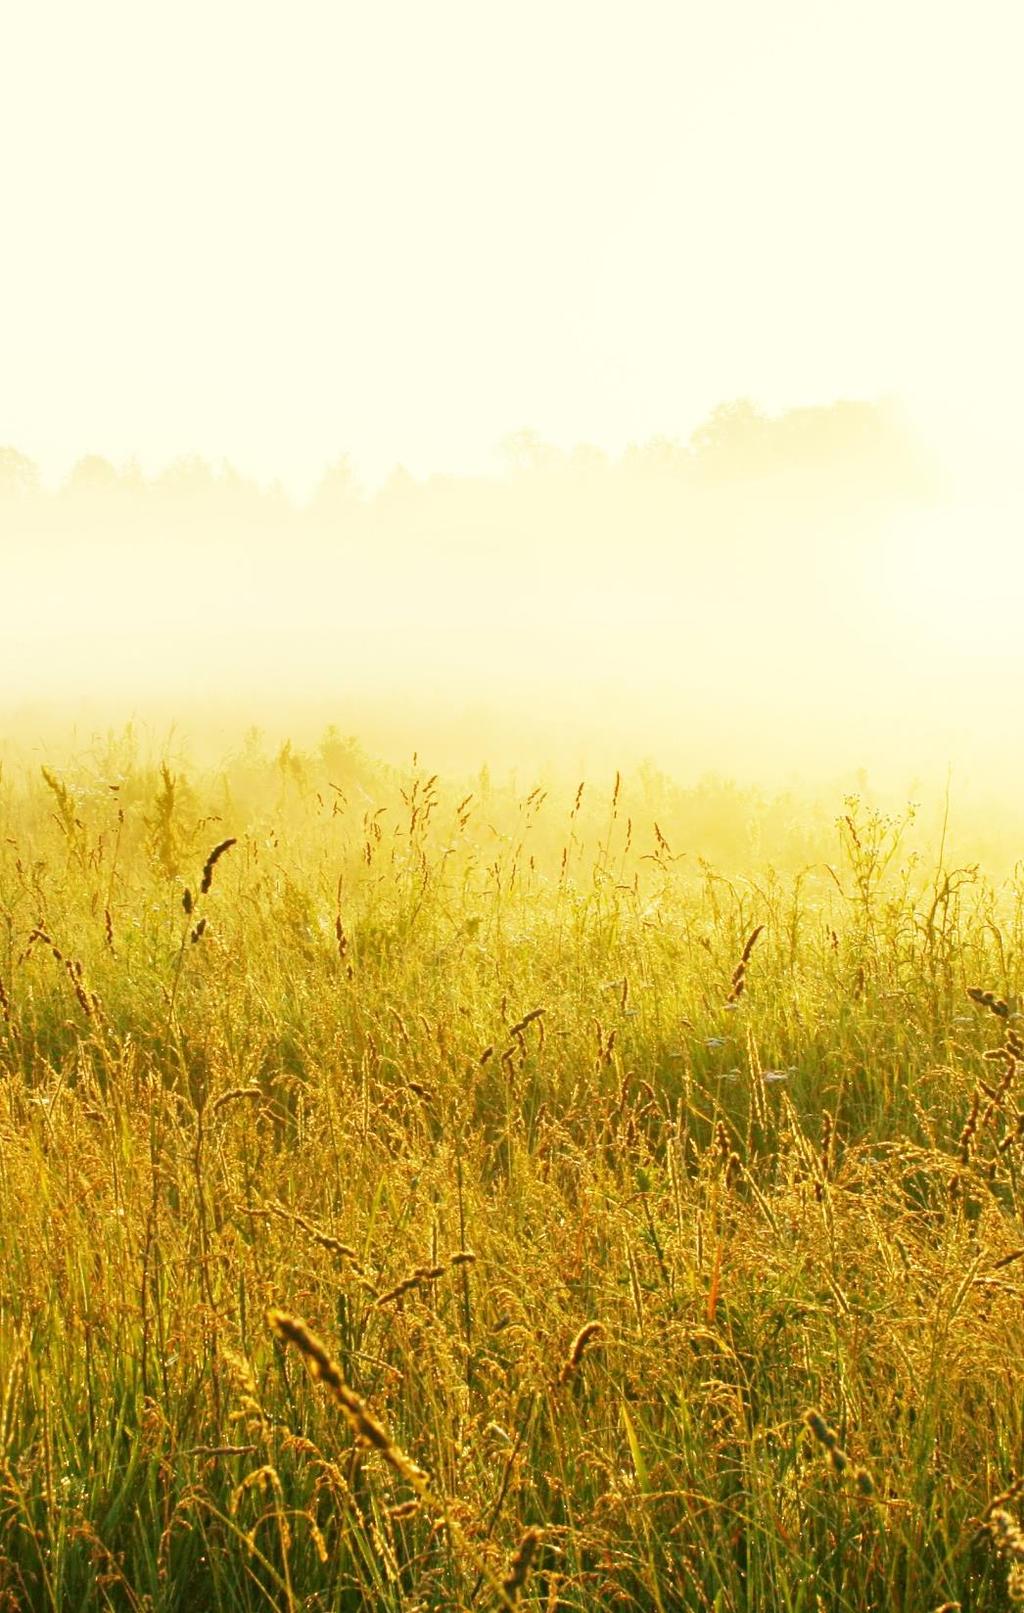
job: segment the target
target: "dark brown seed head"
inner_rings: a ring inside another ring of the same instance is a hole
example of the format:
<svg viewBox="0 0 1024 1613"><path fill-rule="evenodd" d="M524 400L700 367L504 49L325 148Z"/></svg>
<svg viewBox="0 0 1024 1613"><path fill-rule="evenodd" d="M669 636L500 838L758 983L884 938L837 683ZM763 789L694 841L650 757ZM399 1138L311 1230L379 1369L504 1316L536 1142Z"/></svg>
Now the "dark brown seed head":
<svg viewBox="0 0 1024 1613"><path fill-rule="evenodd" d="M584 1354L592 1343L605 1332L602 1323L598 1321L590 1321L581 1328L572 1342L568 1355L560 1371L558 1380L559 1384L566 1384L575 1376Z"/></svg>
<svg viewBox="0 0 1024 1613"><path fill-rule="evenodd" d="M830 1449L837 1443L837 1436L817 1409L808 1409L804 1415L804 1423L819 1441Z"/></svg>
<svg viewBox="0 0 1024 1613"><path fill-rule="evenodd" d="M514 1603L526 1582L541 1539L540 1531L535 1528L530 1528L525 1531L509 1564L506 1576L502 1583L502 1588L507 1598Z"/></svg>
<svg viewBox="0 0 1024 1613"><path fill-rule="evenodd" d="M214 867L220 858L232 847L237 843L236 837L229 837L216 845L210 853L204 865L200 887L201 894L206 894L211 888Z"/></svg>

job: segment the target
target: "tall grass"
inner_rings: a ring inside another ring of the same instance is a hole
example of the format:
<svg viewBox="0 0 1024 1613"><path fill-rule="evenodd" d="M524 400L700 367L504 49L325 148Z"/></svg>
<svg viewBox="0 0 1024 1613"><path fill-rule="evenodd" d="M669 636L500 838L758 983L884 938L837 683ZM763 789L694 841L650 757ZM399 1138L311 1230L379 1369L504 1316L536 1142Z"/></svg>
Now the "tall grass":
<svg viewBox="0 0 1024 1613"><path fill-rule="evenodd" d="M240 757L205 779L109 755L0 782L0 1608L252 1609L609 1608L749 1610L1001 1608L1020 1586L1022 1442L1021 1169L1021 887L915 857L912 826L851 803L826 839L794 814L769 865L756 812L750 842L716 855L706 805L649 777L575 789L449 788L420 768L401 778L336 745L317 756Z"/></svg>

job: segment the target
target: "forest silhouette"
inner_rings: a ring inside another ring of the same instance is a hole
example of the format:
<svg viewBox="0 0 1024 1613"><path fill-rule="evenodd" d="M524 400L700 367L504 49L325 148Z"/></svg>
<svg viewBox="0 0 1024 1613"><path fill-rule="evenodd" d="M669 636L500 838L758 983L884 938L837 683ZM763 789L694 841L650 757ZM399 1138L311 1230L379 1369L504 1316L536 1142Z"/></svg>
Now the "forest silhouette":
<svg viewBox="0 0 1024 1613"><path fill-rule="evenodd" d="M364 487L352 462L341 455L303 499L196 456L153 471L87 454L53 487L16 447L0 449L0 534L11 625L0 653L5 710L40 719L40 703L94 700L105 714L136 715L146 702L162 701L178 718L198 699L205 712L246 701L272 724L275 701L313 721L337 716L385 748L405 753L428 726L446 762L476 761L505 732L515 754L562 754L566 744L611 760L660 752L676 765L764 766L775 749L766 732L784 717L793 758L843 715L855 724L874 697L865 661L884 672L904 651L886 640L875 581L891 560L893 524L942 500L941 478L907 421L888 403L842 402L769 415L742 399L717 408L686 441L663 437L632 445L616 457L587 444L566 450L527 430L505 438L493 473L414 476L399 466L377 487Z"/></svg>

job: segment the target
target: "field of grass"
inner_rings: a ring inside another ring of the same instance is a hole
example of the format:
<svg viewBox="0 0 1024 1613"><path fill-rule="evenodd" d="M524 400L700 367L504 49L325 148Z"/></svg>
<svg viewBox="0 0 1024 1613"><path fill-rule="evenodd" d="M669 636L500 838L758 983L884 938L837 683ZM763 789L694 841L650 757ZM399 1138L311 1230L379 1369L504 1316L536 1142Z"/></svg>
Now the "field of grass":
<svg viewBox="0 0 1024 1613"><path fill-rule="evenodd" d="M1024 1571L1017 1507L1024 1469L1021 1067L1014 998L1024 973L1024 883L914 855L915 824L848 801L823 822L719 786L683 792L650 775L548 793L477 779L457 790L416 767L399 776L332 735L313 755L248 747L208 774L145 763L125 738L61 771L14 766L0 779L0 1609L469 1609L928 1612L1009 1607Z"/></svg>

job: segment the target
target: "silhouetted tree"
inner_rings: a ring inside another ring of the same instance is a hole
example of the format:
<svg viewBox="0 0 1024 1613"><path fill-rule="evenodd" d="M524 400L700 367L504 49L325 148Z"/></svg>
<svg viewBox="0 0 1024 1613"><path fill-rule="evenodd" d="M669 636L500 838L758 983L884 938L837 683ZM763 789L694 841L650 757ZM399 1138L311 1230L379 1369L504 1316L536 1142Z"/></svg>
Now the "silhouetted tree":
<svg viewBox="0 0 1024 1613"><path fill-rule="evenodd" d="M72 495L95 495L113 492L118 486L119 474L115 467L104 457L97 455L88 455L78 460L73 467L63 487L63 491Z"/></svg>
<svg viewBox="0 0 1024 1613"><path fill-rule="evenodd" d="M39 490L39 475L38 468L32 460L12 447L0 447L0 496L5 498L29 495Z"/></svg>
<svg viewBox="0 0 1024 1613"><path fill-rule="evenodd" d="M347 455L340 455L326 470L315 491L313 499L313 509L318 514L330 517L349 511L353 506L361 501L362 493L350 459Z"/></svg>
<svg viewBox="0 0 1024 1613"><path fill-rule="evenodd" d="M552 471L561 463L563 456L556 446L548 442L536 431L525 429L505 436L500 446L501 457L511 471L523 474Z"/></svg>
<svg viewBox="0 0 1024 1613"><path fill-rule="evenodd" d="M698 471L708 473L713 477L758 474L770 467L772 457L771 424L749 399L739 399L716 407L710 416L691 436L690 445Z"/></svg>

